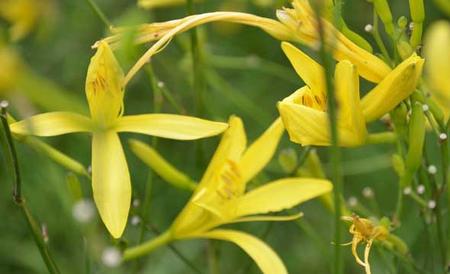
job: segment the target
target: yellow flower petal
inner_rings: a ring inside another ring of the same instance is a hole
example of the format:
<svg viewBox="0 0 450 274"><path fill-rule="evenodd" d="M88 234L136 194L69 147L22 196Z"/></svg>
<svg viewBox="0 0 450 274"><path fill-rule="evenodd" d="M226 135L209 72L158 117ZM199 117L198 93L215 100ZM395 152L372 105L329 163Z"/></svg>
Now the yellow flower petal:
<svg viewBox="0 0 450 274"><path fill-rule="evenodd" d="M422 72L424 60L418 56L414 54L404 61L393 70L390 74L365 96L361 99L361 105L366 121L369 122L377 119L393 109L402 101L408 97L415 89Z"/></svg>
<svg viewBox="0 0 450 274"><path fill-rule="evenodd" d="M336 97L338 104L338 121L339 127L348 129L351 133L351 138L344 136L340 136L341 138L345 138L348 140L341 140L342 145L344 143L359 145L364 143L367 133L364 116L360 105L359 82L358 74L354 65L347 61L342 61L337 64L335 72L335 85Z"/></svg>
<svg viewBox="0 0 450 274"><path fill-rule="evenodd" d="M230 230L225 230L221 229L219 230L215 230L203 233L197 237L211 238L214 239L229 241L234 243L239 246L253 259L260 269L264 274L287 274L287 271L283 263L276 253L272 249L259 239L251 235L241 232Z"/></svg>
<svg viewBox="0 0 450 274"><path fill-rule="evenodd" d="M93 126L92 121L88 118L79 114L68 112L51 112L49 113L39 114L18 122L16 122L10 125L12 133L25 135L48 136L52 136L76 132L87 132L93 130Z"/></svg>
<svg viewBox="0 0 450 274"><path fill-rule="evenodd" d="M140 141L132 139L129 142L131 150L144 162L154 170L157 174L167 182L175 186L184 189L193 191L196 187L196 183L190 178L185 174L177 169L171 164L164 159L157 151L150 146Z"/></svg>
<svg viewBox="0 0 450 274"><path fill-rule="evenodd" d="M188 116L169 114L145 114L141 115L124 116L118 119L114 128L117 132L132 132L150 135L160 137L179 140L193 140L213 136L221 133L229 127L226 123L216 122Z"/></svg>
<svg viewBox="0 0 450 274"><path fill-rule="evenodd" d="M284 132L284 127L280 118L279 118L253 143L252 143L244 153L238 165L239 165L240 170L243 182L247 182L253 178L260 170L264 168L274 155L283 132Z"/></svg>
<svg viewBox="0 0 450 274"><path fill-rule="evenodd" d="M278 109L284 125L289 135L291 141L297 143L304 145L330 145L329 130L328 113L291 102L287 98L277 104ZM292 94L295 95L301 93L303 89L309 89L305 87Z"/></svg>
<svg viewBox="0 0 450 274"><path fill-rule="evenodd" d="M247 193L236 201L237 206L235 216L242 216L259 214L263 214L271 212L275 212L290 208L296 205L331 191L333 185L328 180L307 178L285 178L269 183Z"/></svg>
<svg viewBox="0 0 450 274"><path fill-rule="evenodd" d="M92 148L92 183L94 199L102 219L108 230L115 239L121 237L126 225L131 199L131 185L129 173L125 157L119 137L115 132L110 131L102 133L96 133L93 135Z"/></svg>
<svg viewBox="0 0 450 274"><path fill-rule="evenodd" d="M88 69L86 79L86 94L92 118L104 127L109 127L123 112L124 82L124 75L122 70L112 51L106 42L101 42L96 53L91 59Z"/></svg>
<svg viewBox="0 0 450 274"><path fill-rule="evenodd" d="M313 92L318 93L314 95L324 96L325 88L325 76L324 71L321 65L316 62L311 58L300 50L291 44L286 42L282 42L281 46L284 52L288 58L297 73L311 90Z"/></svg>

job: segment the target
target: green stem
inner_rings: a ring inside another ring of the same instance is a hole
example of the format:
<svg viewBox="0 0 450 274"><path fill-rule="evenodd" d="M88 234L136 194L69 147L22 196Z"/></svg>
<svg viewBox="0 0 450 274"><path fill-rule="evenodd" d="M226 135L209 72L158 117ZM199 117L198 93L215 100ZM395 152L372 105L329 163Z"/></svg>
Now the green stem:
<svg viewBox="0 0 450 274"><path fill-rule="evenodd" d="M397 137L395 133L393 132L383 132L379 133L369 134L366 141L368 145L369 144L381 144L394 143L397 141Z"/></svg>
<svg viewBox="0 0 450 274"><path fill-rule="evenodd" d="M335 212L334 224L335 228L334 243L341 243L342 226L341 221L341 204L342 182L341 157L338 139L337 122L337 108L335 95L334 93L332 63L332 57L325 47L325 35L322 21L319 17L317 20L319 33L321 41L320 56L322 64L325 69L326 79L326 92L328 100L328 115L330 123L330 127L331 145L329 149L329 153L331 162L331 168L332 180L334 184L333 192L334 196L334 205ZM340 245L336 244L334 252L334 273L339 274L343 273L343 260ZM318 11L316 9L316 16L320 16Z"/></svg>
<svg viewBox="0 0 450 274"><path fill-rule="evenodd" d="M373 29L371 32L372 35L383 56L386 60L390 62L391 60L387 49L383 41L379 32L378 23L378 16L374 8L373 15Z"/></svg>
<svg viewBox="0 0 450 274"><path fill-rule="evenodd" d="M140 257L152 252L153 251L158 248L167 244L173 240L172 236L170 232L171 231L166 231L155 238L137 246L125 249L123 256L123 260L126 261L132 260Z"/></svg>
<svg viewBox="0 0 450 274"><path fill-rule="evenodd" d="M23 199L21 189L21 179L19 167L18 160L12 137L9 126L7 121L7 117L6 106L1 106L1 116L0 114L1 126L6 138L6 146L5 151L8 155L12 163L10 169L14 170L13 171L14 186L13 195L14 200L21 210L27 222L27 224L31 232L34 239L35 243L39 250L42 258L44 261L48 270L52 274L59 274L60 272L56 264L52 258L48 249L47 245L42 236L42 233L39 227L38 223L34 218L27 207L25 199Z"/></svg>
<svg viewBox="0 0 450 274"><path fill-rule="evenodd" d="M204 93L206 86L205 78L203 74L203 62L200 47L200 42L198 38L198 32L196 28L190 30L191 51L192 57L194 78L193 87L194 87L195 99L196 114L200 116L204 113L203 99ZM187 0L187 10L189 15L193 15L195 13L193 0Z"/></svg>
<svg viewBox="0 0 450 274"><path fill-rule="evenodd" d="M86 0L91 8L94 12L105 25L108 29L112 29L114 27L106 16L94 1L95 0Z"/></svg>

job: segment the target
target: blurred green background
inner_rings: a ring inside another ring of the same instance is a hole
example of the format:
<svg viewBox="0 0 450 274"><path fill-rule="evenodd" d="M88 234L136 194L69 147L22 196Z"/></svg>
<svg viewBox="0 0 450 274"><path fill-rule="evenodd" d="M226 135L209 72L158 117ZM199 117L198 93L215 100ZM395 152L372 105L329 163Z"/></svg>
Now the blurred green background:
<svg viewBox="0 0 450 274"><path fill-rule="evenodd" d="M33 114L70 107L82 111L87 109L84 94L84 81L89 61L94 52L90 46L108 33L105 26L85 1L35 1L36 7L45 11L34 23L31 33L19 41L9 42L7 30L10 25L7 20L0 21L0 29L4 47L14 48L24 63L28 64L29 73L37 77L34 83L19 77L16 83L0 90L0 97L9 100L11 112L19 119ZM222 121L234 113L244 119L249 140L254 140L277 116L276 103L303 85L280 50L280 43L256 28L220 23L199 27L206 85L202 117ZM68 171L29 147L16 142L23 180L23 192L33 214L47 230L50 251L63 273L194 273L170 248L162 248L141 260L139 264L129 263L117 268L108 268L101 263L102 251L114 244L96 214L89 222L81 223L74 218L74 199L67 183ZM315 199L299 207L306 215L298 222L276 223L271 224L262 222L235 225L241 229L262 238L280 255L291 273L329 273L332 255L333 216ZM358 207L363 204L375 217L392 216L397 195L397 178L391 166L391 155L395 150L394 146L378 145L343 150L345 182L345 197ZM20 212L12 200L12 185L10 175L2 159L0 165L0 273L46 273L46 269ZM189 34L185 33L176 37L164 51L151 60L151 64L160 86L167 90L180 107L176 109L166 98L161 98L162 112L196 115ZM208 250L215 249L221 273L259 273L258 269L246 254L230 243L193 240L175 243L176 248L205 273L209 273ZM403 226L395 232L407 242L418 265L432 272L437 259L435 230L420 217L425 213L414 203L407 199ZM197 142L181 142L159 139L158 149L169 161L198 181L218 143L219 136ZM148 211L149 222L159 230L166 229L189 199L190 193L171 186L156 176L150 176L152 183L151 204ZM115 26L147 22L163 21L183 17L187 12L185 6L147 10L139 9L134 1L119 0L113 1L97 0L99 6ZM220 10L244 11L271 18L275 18L275 9L285 5L284 1L244 1L237 0L215 1L206 0L196 4L196 13ZM154 100L151 84L145 73L141 73L126 87L125 112L129 114L153 112ZM142 212L142 201L150 170L129 151L126 139L137 138L147 141L151 138L123 133L121 137L126 153L132 178L134 199L141 202L130 212L130 221ZM44 140L88 167L90 163L90 137L85 134L71 134L66 136L48 138ZM362 0L348 0L343 9L344 17L351 29L363 35L374 45L371 36L364 32L364 26L372 21L372 10L370 4ZM370 254L374 273L409 273L389 254L376 245ZM251 187L286 175L276 157ZM118 54L125 71L130 67L144 49L146 45ZM355 263L349 247L344 247L345 273L363 273L363 269ZM391 1L396 20L402 14L409 18L408 1ZM135 244L139 236L140 227L130 223L123 238L131 245ZM426 24L443 17L430 0L426 2ZM285 134L278 151L292 149L299 155L304 149L290 142ZM85 199L91 199L90 181L79 176ZM15 79L4 60L0 59L0 75ZM326 172L328 172L326 149L317 148ZM369 186L376 195L372 199L362 196L362 190ZM383 131L386 127L381 121L371 125L371 131ZM60 104L48 89L69 100ZM365 82L361 89L366 91L371 87ZM150 231L145 234L146 239L155 235ZM346 242L351 240L350 234L345 233ZM197 158L199 147L203 156ZM435 142L430 135L429 142Z"/></svg>

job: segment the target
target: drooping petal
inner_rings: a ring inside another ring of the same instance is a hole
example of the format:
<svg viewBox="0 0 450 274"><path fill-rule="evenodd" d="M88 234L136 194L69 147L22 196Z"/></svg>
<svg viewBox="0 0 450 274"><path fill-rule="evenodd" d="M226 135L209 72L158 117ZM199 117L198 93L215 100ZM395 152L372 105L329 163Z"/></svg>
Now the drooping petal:
<svg viewBox="0 0 450 274"><path fill-rule="evenodd" d="M92 183L94 199L102 219L108 230L115 239L121 237L126 225L131 199L131 183L127 164L120 140L117 134L111 130L107 132L93 134L92 149Z"/></svg>
<svg viewBox="0 0 450 274"><path fill-rule="evenodd" d="M357 71L355 66L348 61L342 61L337 64L335 72L335 89L337 102L339 107L338 110L338 122L340 128L346 128L352 133L352 136L339 136L342 138L341 143L345 143L358 145L364 143L365 139L367 135L367 131L363 114L360 103L359 86L359 80Z"/></svg>
<svg viewBox="0 0 450 274"><path fill-rule="evenodd" d="M369 122L377 119L393 109L402 101L408 97L415 90L422 71L424 60L416 55L414 54L399 65L384 79L361 100L361 105L366 121Z"/></svg>
<svg viewBox="0 0 450 274"><path fill-rule="evenodd" d="M300 50L291 44L284 41L281 45L284 52L293 66L297 73L310 88L315 95L323 96L325 91L325 77L324 70L321 65L316 62L311 58Z"/></svg>
<svg viewBox="0 0 450 274"><path fill-rule="evenodd" d="M331 191L333 185L328 180L308 178L285 178L269 183L247 193L236 201L237 207L235 213L237 217L242 216L259 214L263 214L271 212L275 212L290 208L311 199Z"/></svg>
<svg viewBox="0 0 450 274"><path fill-rule="evenodd" d="M261 215L244 217L237 219L233 220L226 223L236 223L245 222L272 221L291 221L299 218L303 216L303 212L301 212L292 215L282 216Z"/></svg>
<svg viewBox="0 0 450 274"><path fill-rule="evenodd" d="M122 115L123 111L124 83L124 75L122 70L112 51L106 42L101 42L98 47L96 54L92 57L88 68L85 87L86 95L88 101L92 119L96 121L104 127L108 127L112 125L117 118Z"/></svg>
<svg viewBox="0 0 450 274"><path fill-rule="evenodd" d="M115 130L119 132L132 132L150 135L160 137L179 140L193 140L213 136L221 133L228 128L228 124L220 122L216 122L188 116L169 114L145 114L141 115L124 116L118 119L115 126Z"/></svg>
<svg viewBox="0 0 450 274"><path fill-rule="evenodd" d="M264 274L287 274L287 271L283 263L276 253L266 244L259 239L253 236L239 231L218 229L218 230L209 231L197 236L198 237L208 238L229 241L234 243L239 246L253 259L260 269Z"/></svg>
<svg viewBox="0 0 450 274"><path fill-rule="evenodd" d="M297 143L304 145L330 145L329 130L328 113L298 104L286 99L290 98L289 97L277 104L278 109L284 125L289 135L291 141ZM294 95L303 92L300 88Z"/></svg>
<svg viewBox="0 0 450 274"><path fill-rule="evenodd" d="M239 165L242 179L243 182L247 182L253 178L260 170L264 168L271 159L275 152L283 132L284 132L284 127L280 118L279 118L253 143L252 143L244 153L238 165Z"/></svg>
<svg viewBox="0 0 450 274"><path fill-rule="evenodd" d="M93 130L93 122L88 118L79 114L68 112L51 112L49 113L39 114L18 122L16 122L10 125L12 132L16 134L25 135L48 136L53 136L76 132L88 132Z"/></svg>

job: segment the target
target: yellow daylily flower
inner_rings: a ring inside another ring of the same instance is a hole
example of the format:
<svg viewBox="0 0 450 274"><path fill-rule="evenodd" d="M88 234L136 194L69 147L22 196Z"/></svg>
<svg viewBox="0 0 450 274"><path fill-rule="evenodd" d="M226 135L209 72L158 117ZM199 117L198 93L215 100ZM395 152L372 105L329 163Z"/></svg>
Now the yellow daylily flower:
<svg viewBox="0 0 450 274"><path fill-rule="evenodd" d="M421 73L423 61L420 57L413 55L398 66L390 73L373 89L360 100L358 72L355 66L347 60L341 61L336 66L334 83L338 107L338 123L339 145L344 146L357 146L365 143L367 135L366 122L375 120L391 110L414 91ZM316 62L291 44L283 42L282 48L299 76L303 79L306 85L278 103L280 115L292 141L304 145L319 145L323 146L330 145L329 124L327 109L327 101L325 87L325 78L324 69Z"/></svg>
<svg viewBox="0 0 450 274"><path fill-rule="evenodd" d="M350 227L349 232L354 236L351 242L352 248L352 253L355 258L356 262L365 268L366 274L371 274L371 270L370 266L369 261L370 250L372 246L374 241L386 241L390 234L389 229L390 228L383 224L376 224L372 221L368 219L358 217L356 214L351 216L343 216L342 219L348 221L352 223ZM364 252L364 261L360 259L357 250L358 246L361 242L366 244Z"/></svg>
<svg viewBox="0 0 450 274"><path fill-rule="evenodd" d="M348 60L356 66L360 75L369 81L377 83L384 79L391 71L389 66L376 56L357 45L336 29L332 23L321 17L323 27L325 36L325 43L333 53L334 58L340 61L344 60ZM277 11L277 16L280 21L286 25L300 42L304 43L313 48L317 48L320 43L320 39L318 27L317 17L308 0L292 0L292 9L286 8Z"/></svg>
<svg viewBox="0 0 450 274"><path fill-rule="evenodd" d="M446 122L450 116L450 52L449 48L450 42L450 23L445 21L439 21L431 26L426 36L424 51L425 58L427 59L426 70L427 81L430 87L435 102L440 106L444 113Z"/></svg>
<svg viewBox="0 0 450 274"><path fill-rule="evenodd" d="M127 220L131 197L131 183L126 160L118 134L120 132L134 132L166 138L180 140L192 140L212 136L223 132L227 127L226 123L215 122L187 116L167 114L150 114L123 116L124 109L123 104L124 88L123 81L124 75L108 44L102 42L90 62L86 79L86 95L90 109L91 117L87 117L76 113L68 112L54 112L35 115L25 120L11 124L11 129L13 133L21 135L52 136L77 132L89 132L93 135L92 144L92 178L93 196L103 222L113 237L118 238L122 235Z"/></svg>
<svg viewBox="0 0 450 274"><path fill-rule="evenodd" d="M187 205L178 216L169 230L170 240L177 240L199 238L209 238L230 241L238 245L248 253L264 273L273 273L282 274L287 272L282 262L274 251L259 239L245 233L231 230L216 229L216 227L230 223L254 221L285 221L297 218L301 215L287 216L275 216L259 215L279 211L293 207L298 204L331 191L332 185L328 180L307 178L290 178L280 179L266 184L253 190L246 192L246 185L270 160L275 152L284 129L280 119L276 120L256 141L247 148L245 131L241 119L233 116L229 121L230 128L225 132L219 145L206 171ZM125 251L124 258L128 259L137 256L147 244L143 243L142 247L138 246Z"/></svg>

